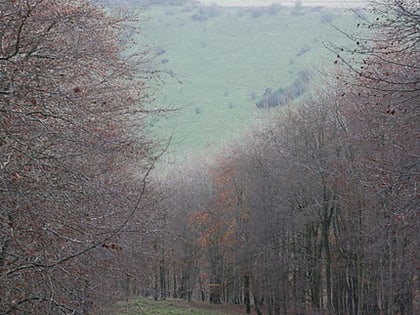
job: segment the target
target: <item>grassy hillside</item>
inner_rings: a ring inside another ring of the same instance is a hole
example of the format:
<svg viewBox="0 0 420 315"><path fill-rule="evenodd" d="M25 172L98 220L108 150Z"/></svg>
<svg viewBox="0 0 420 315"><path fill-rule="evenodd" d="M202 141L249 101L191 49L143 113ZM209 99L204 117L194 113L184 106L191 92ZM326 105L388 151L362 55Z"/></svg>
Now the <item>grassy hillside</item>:
<svg viewBox="0 0 420 315"><path fill-rule="evenodd" d="M151 18L144 26L146 40L152 48L154 60L160 69L175 75L176 80L169 75L164 76L164 81L157 92L156 107L162 105L178 110L159 121L154 128L155 134L163 139L173 134L171 153L179 159L188 154L214 148L240 134L253 123L254 118L267 110L256 109L255 104L262 96L266 88L276 89L292 84L300 70L313 67L322 68L333 63L334 56L324 48L323 42L327 40L342 42L344 37L334 30L328 22L332 22L342 27L348 27L356 24L354 18L343 10L309 7L300 9L281 7L226 7L185 4L183 5L155 5L146 7L145 14Z"/></svg>

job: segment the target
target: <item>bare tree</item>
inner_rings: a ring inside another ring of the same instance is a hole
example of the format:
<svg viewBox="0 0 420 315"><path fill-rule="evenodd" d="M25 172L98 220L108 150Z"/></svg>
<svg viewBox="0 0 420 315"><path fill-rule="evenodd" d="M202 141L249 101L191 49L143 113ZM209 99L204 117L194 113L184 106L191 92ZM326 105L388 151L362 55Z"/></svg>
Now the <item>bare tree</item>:
<svg viewBox="0 0 420 315"><path fill-rule="evenodd" d="M398 312L409 314L415 313L413 302L414 289L413 282L417 275L418 250L418 220L416 200L418 180L419 151L417 138L419 133L418 122L419 82L419 5L417 1L372 1L370 13L361 26L373 31L363 37L353 36L356 48L351 50L352 60L346 53L346 49L342 48L338 55L339 60L349 71L339 77L345 81L342 90L341 111L346 127L346 142L352 154L348 156L347 174L352 174L348 181L360 187L349 187L355 194L352 198L341 189L342 196L347 196L347 210L355 214L351 209L358 209L359 227L359 239L364 239L363 243L353 243L353 254L356 247L363 258L356 265L364 264L362 275L357 275L359 296L355 312L361 312L362 307L372 312ZM348 229L352 226L349 220Z"/></svg>
<svg viewBox="0 0 420 315"><path fill-rule="evenodd" d="M111 249L117 253L122 247L116 243L115 237L142 206L147 176L150 171L150 142L141 129L143 105L147 97L145 79L147 73L142 67L146 59L143 54L133 60L122 56L123 48L118 41L130 16L110 17L87 1L21 0L1 2L0 7L0 100L1 224L0 247L0 313L5 314L41 313L48 314L86 314L91 308L95 291L93 281L102 261L93 258L102 250Z"/></svg>

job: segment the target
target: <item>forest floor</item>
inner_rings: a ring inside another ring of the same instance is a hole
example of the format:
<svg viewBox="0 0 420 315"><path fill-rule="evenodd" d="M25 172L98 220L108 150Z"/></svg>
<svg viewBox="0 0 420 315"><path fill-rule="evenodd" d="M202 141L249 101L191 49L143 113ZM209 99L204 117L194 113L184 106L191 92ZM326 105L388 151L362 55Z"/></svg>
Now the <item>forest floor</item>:
<svg viewBox="0 0 420 315"><path fill-rule="evenodd" d="M191 302L192 306L197 308L198 309L209 311L215 311L221 314L237 315L241 314L245 314L245 305L225 304L221 304L217 305L208 303L195 302Z"/></svg>
<svg viewBox="0 0 420 315"><path fill-rule="evenodd" d="M196 302L188 302L183 300L173 299L154 301L153 299L145 298L137 298L139 299L134 299L126 303L119 303L117 313L119 315L140 315L144 314L151 315L240 315L245 314L245 305L220 304L218 305L208 303ZM252 314L256 314L253 311Z"/></svg>

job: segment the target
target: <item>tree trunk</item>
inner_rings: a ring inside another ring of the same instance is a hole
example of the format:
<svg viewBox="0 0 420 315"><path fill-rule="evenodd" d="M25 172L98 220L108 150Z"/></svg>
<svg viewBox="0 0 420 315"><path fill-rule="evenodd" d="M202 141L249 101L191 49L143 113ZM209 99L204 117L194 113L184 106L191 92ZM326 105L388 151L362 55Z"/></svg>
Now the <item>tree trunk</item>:
<svg viewBox="0 0 420 315"><path fill-rule="evenodd" d="M257 314L258 315L263 315L261 310L260 310L259 306L263 304L263 299L260 300L259 295L254 292L253 298L254 300L255 310ZM254 287L254 289L253 292L255 289Z"/></svg>
<svg viewBox="0 0 420 315"><path fill-rule="evenodd" d="M165 265L165 261L163 257L160 262L159 270L160 290L160 298L162 299L166 299L166 276Z"/></svg>
<svg viewBox="0 0 420 315"><path fill-rule="evenodd" d="M326 293L327 297L326 304L327 311L333 310L332 297L332 292L331 269L331 260L330 239L329 241L330 234L330 230L332 219L333 214L335 210L336 197L335 192L331 191L328 187L324 186L323 199L323 211L322 234L322 239L325 257L325 273L326 289Z"/></svg>
<svg viewBox="0 0 420 315"><path fill-rule="evenodd" d="M248 273L244 275L244 301L246 308L246 314L251 314L250 295L250 276Z"/></svg>
<svg viewBox="0 0 420 315"><path fill-rule="evenodd" d="M173 292L172 294L173 298L178 298L178 291L177 284L177 280L176 267L174 262L173 264Z"/></svg>

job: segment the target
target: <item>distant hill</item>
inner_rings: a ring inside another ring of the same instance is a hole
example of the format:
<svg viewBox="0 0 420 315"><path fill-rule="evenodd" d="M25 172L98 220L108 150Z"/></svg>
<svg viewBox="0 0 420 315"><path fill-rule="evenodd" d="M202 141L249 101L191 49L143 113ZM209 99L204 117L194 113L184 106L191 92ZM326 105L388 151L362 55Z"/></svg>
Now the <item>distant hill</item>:
<svg viewBox="0 0 420 315"><path fill-rule="evenodd" d="M297 102L304 93L310 89L308 81L301 76L314 68L313 75L319 74L318 70L333 64L336 56L324 48L325 40L339 44L349 39L332 27L330 23L345 29L357 28L356 17L341 8L293 6L233 7L194 4L190 2L180 5L181 0L163 0L165 4L147 6L143 13L150 18L141 25L144 33L136 42L149 44L157 68L170 75L164 77L156 92L152 108L168 107L176 110L154 121L154 134L161 139L172 139L169 151L177 158L225 145L242 134L253 125L256 119L260 120L267 115L272 115L290 101ZM236 1L236 3L250 3L250 1ZM254 1L254 3L263 3L268 1Z"/></svg>

